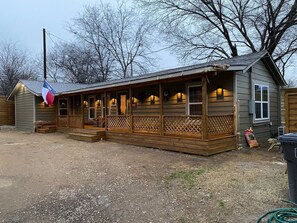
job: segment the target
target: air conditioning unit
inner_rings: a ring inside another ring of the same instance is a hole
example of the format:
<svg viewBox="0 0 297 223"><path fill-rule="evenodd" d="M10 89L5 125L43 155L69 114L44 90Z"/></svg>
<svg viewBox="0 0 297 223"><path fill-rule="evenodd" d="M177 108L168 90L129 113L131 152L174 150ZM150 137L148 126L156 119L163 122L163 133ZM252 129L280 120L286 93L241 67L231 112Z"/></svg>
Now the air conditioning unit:
<svg viewBox="0 0 297 223"><path fill-rule="evenodd" d="M285 126L279 126L278 129L278 136L284 135L285 133Z"/></svg>

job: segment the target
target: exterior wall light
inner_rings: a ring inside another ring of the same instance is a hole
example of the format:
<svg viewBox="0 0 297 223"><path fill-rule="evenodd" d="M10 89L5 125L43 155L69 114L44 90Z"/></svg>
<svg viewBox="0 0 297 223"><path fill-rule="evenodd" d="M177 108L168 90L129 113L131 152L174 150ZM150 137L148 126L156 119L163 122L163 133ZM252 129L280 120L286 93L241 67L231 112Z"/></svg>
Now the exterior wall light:
<svg viewBox="0 0 297 223"><path fill-rule="evenodd" d="M87 101L83 101L83 104L85 108L88 106L88 102Z"/></svg>
<svg viewBox="0 0 297 223"><path fill-rule="evenodd" d="M135 102L135 97L133 97L131 99L133 105Z"/></svg>
<svg viewBox="0 0 297 223"><path fill-rule="evenodd" d="M98 99L96 102L98 108L99 107L101 106L101 100Z"/></svg>
<svg viewBox="0 0 297 223"><path fill-rule="evenodd" d="M151 94L150 99L150 103L151 105L155 104L155 95L153 94Z"/></svg>
<svg viewBox="0 0 297 223"><path fill-rule="evenodd" d="M177 96L177 102L182 102L182 95L183 95L181 91L178 91Z"/></svg>
<svg viewBox="0 0 297 223"><path fill-rule="evenodd" d="M224 91L222 87L221 86L217 88L216 93L217 94L217 98L221 98L224 97Z"/></svg>
<svg viewBox="0 0 297 223"><path fill-rule="evenodd" d="M116 103L116 99L114 98L113 97L111 101L112 105L115 105Z"/></svg>

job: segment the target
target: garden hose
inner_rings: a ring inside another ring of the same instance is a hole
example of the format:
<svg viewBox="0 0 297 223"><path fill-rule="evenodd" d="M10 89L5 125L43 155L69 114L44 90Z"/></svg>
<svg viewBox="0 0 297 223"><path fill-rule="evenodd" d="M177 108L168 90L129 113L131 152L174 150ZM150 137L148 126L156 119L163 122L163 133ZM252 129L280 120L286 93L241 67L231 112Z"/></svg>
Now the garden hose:
<svg viewBox="0 0 297 223"><path fill-rule="evenodd" d="M282 208L267 212L267 213L262 216L258 219L257 223L265 223L263 222L270 223L297 223L297 208L297 204L293 202L284 200L285 202L293 204L295 207L296 205L295 209L294 207L288 208ZM267 219L266 221L263 219Z"/></svg>

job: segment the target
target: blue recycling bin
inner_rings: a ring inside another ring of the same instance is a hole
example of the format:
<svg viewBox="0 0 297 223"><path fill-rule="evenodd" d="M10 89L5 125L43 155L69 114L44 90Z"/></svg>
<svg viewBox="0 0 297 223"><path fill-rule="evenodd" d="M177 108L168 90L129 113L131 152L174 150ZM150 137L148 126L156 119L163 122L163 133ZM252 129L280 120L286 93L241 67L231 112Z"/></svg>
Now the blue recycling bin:
<svg viewBox="0 0 297 223"><path fill-rule="evenodd" d="M297 133L289 133L281 136L280 135L278 139L280 142L283 150L284 158L287 162L288 177L289 191L289 198L292 202L297 203Z"/></svg>

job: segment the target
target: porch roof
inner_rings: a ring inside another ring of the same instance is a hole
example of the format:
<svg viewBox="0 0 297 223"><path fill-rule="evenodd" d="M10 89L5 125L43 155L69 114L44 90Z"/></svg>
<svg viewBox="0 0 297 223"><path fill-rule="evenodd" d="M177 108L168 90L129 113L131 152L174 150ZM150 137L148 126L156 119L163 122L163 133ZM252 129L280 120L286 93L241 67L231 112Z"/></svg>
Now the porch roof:
<svg viewBox="0 0 297 223"><path fill-rule="evenodd" d="M170 69L165 70L147 74L146 75L136 76L128 78L115 80L104 82L97 83L83 86L79 89L72 89L68 91L63 92L64 94L79 93L81 92L98 90L122 86L149 82L185 76L202 73L212 72L217 71L242 71L244 72L251 68L254 64L261 60L268 66L272 76L276 81L280 85L284 86L286 83L284 79L269 53L265 49L265 51L256 52L245 55L235 57L221 60L212 61L204 63Z"/></svg>
<svg viewBox="0 0 297 223"><path fill-rule="evenodd" d="M37 96L41 96L42 94L43 81L23 80L19 80L11 92L8 97L8 99L11 99L15 94L22 86L23 85L33 94ZM83 84L65 83L57 83L55 82L51 83L50 81L50 85L54 88L58 95L64 92L73 90L80 89L88 85Z"/></svg>

